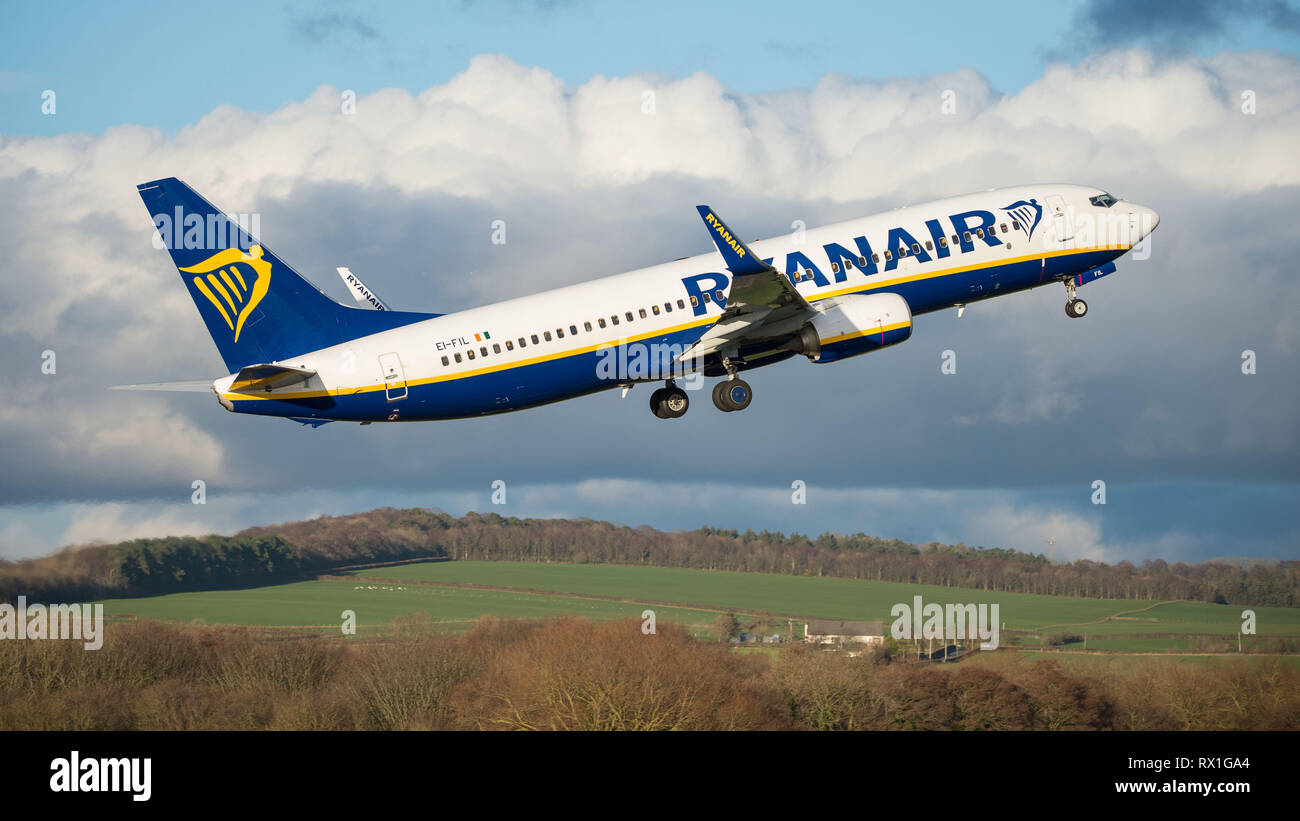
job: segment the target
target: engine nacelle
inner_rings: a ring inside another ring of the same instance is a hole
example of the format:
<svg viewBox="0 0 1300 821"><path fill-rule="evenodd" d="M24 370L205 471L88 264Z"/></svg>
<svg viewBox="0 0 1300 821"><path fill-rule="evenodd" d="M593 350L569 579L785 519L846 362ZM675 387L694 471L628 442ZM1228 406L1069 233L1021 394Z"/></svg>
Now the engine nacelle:
<svg viewBox="0 0 1300 821"><path fill-rule="evenodd" d="M828 299L813 305L818 315L801 328L798 336L784 347L807 356L812 362L827 363L874 351L904 341L911 336L912 316L907 302L900 295L889 293L873 294L856 294Z"/></svg>

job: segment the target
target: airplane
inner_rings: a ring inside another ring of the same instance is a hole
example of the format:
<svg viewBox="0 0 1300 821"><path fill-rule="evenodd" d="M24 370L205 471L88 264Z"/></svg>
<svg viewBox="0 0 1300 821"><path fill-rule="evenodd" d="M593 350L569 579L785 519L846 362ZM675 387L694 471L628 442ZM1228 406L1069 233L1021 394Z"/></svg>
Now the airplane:
<svg viewBox="0 0 1300 821"><path fill-rule="evenodd" d="M250 234L245 220L231 219L179 179L163 178L136 186L154 222L154 245L167 248L224 362L228 375L212 380L117 386L125 389L213 391L227 411L285 418L314 427L337 420L362 423L454 419L517 411L612 389L663 382L650 396L651 411L660 419L680 418L691 402L678 380L720 377L711 401L723 413L744 410L754 394L740 373L797 356L825 365L880 350L911 338L913 317L972 303L1049 284L1065 285L1067 316L1081 319L1089 310L1076 289L1115 272L1115 260L1148 236L1160 222L1157 212L1089 186L1058 184L1017 186L948 198L746 244L709 205L696 206L717 251L450 314L392 310L345 267L338 270L359 306L346 306L326 296Z"/></svg>

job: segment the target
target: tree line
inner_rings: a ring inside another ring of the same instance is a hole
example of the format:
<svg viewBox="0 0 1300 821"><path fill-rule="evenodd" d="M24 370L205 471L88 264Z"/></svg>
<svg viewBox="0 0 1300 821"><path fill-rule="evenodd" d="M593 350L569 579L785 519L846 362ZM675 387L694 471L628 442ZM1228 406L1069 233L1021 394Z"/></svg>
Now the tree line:
<svg viewBox="0 0 1300 821"><path fill-rule="evenodd" d="M0 562L0 601L22 594L33 600L71 601L275 583L306 577L344 565L424 558L603 563L865 579L1009 592L1132 600L1178 600L1300 607L1300 561L1241 561L1106 563L1084 560L1055 564L1040 554L935 542L919 544L864 535L826 533L814 538L797 533L712 528L668 532L583 519L522 519L481 512L455 517L437 510L384 508L364 513L246 529L233 536L172 537L66 549L52 556L18 562Z"/></svg>
<svg viewBox="0 0 1300 821"><path fill-rule="evenodd" d="M1270 660L1194 666L1161 659L1099 671L1005 653L982 654L956 665L899 663L878 652L857 657L798 645L782 648L774 659L728 651L728 644L695 640L680 626L661 622L657 634L644 635L638 619L593 623L583 619L516 621L483 617L462 637L438 633L436 623L407 620L404 633L380 642L352 642L339 638L260 637L246 628L143 623L114 625L102 649L89 654L74 642L0 642L0 730L421 729L658 730L941 730L1133 730L1292 729L1300 724L1300 671Z"/></svg>

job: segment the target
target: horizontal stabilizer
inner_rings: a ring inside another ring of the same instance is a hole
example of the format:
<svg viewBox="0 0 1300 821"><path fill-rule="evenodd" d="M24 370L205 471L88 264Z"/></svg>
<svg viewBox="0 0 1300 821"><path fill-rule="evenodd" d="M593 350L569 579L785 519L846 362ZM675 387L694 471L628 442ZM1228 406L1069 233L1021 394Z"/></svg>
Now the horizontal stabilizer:
<svg viewBox="0 0 1300 821"><path fill-rule="evenodd" d="M289 420L304 425L309 426L314 429L335 420L327 419L322 419L298 417L285 417Z"/></svg>
<svg viewBox="0 0 1300 821"><path fill-rule="evenodd" d="M214 379L207 380L195 380L168 382L134 384L110 386L110 390L169 391L174 392L212 392Z"/></svg>
<svg viewBox="0 0 1300 821"><path fill-rule="evenodd" d="M269 364L248 365L241 369L230 386L230 391L247 392L278 389L306 382L318 373L314 370Z"/></svg>

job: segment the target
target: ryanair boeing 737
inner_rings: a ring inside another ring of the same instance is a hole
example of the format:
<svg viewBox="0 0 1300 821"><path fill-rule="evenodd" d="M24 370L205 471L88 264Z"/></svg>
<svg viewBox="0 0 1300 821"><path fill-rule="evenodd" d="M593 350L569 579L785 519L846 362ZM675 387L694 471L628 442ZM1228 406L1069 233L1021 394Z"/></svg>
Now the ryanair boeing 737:
<svg viewBox="0 0 1300 821"><path fill-rule="evenodd" d="M122 386L136 389L213 391L228 411L287 418L314 426L336 420L361 422L451 419L513 411L644 382L663 382L650 396L651 410L662 419L685 415L690 402L678 378L723 377L713 388L712 403L724 412L748 407L753 393L739 373L799 355L821 365L869 353L909 339L914 316L1054 283L1065 285L1067 316L1078 319L1088 312L1076 289L1115 271L1114 261L1155 230L1158 214L1097 189L1067 184L1030 185L961 196L747 244L707 205L696 208L718 251L447 315L392 310L345 267L339 270L358 307L334 302L184 182L170 177L137 186L156 228L155 244L167 248L229 372L214 381Z"/></svg>

